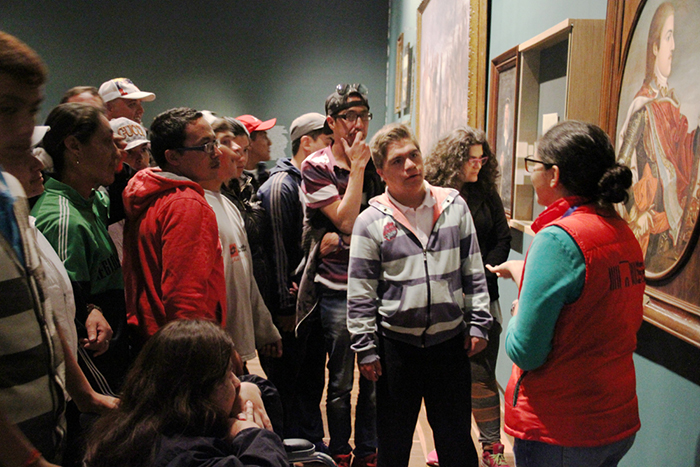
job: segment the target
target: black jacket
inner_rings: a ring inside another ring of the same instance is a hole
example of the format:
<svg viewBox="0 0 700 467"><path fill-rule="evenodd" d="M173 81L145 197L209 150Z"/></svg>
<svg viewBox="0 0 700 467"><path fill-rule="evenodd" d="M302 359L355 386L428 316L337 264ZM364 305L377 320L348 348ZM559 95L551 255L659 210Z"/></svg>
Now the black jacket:
<svg viewBox="0 0 700 467"><path fill-rule="evenodd" d="M285 467L289 465L283 444L279 437L273 432L257 428L251 428L241 431L233 440L204 437L188 437L182 436L164 437L159 440L155 459L152 465L156 467L241 467L248 466Z"/></svg>
<svg viewBox="0 0 700 467"><path fill-rule="evenodd" d="M511 233L500 196L494 187L486 192L474 183L468 183L463 185L460 193L467 202L473 219L476 230L486 275L488 288L491 301L497 300L499 296L497 280L497 276L486 269L484 265L497 265L507 261L510 250Z"/></svg>

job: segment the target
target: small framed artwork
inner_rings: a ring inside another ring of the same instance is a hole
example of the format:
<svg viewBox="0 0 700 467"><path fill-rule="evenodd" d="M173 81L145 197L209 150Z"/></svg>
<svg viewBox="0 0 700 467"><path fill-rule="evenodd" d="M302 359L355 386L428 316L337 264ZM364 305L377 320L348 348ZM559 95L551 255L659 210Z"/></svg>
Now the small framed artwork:
<svg viewBox="0 0 700 467"><path fill-rule="evenodd" d="M401 96L400 106L404 116L405 115L410 114L411 108L410 102L411 102L412 65L413 55L412 53L413 49L409 42L404 48L402 63L402 73Z"/></svg>
<svg viewBox="0 0 700 467"><path fill-rule="evenodd" d="M700 22L700 1L622 0L609 0L606 34L606 74L603 79L601 123L615 144L618 161L632 169L633 178L628 201L618 205L618 212L625 219L637 238L644 254L648 301L645 307L645 319L676 336L700 347L700 289L697 284L700 273L700 255L698 251L698 239L700 232L700 89L697 78L700 65L700 50L697 46L697 26Z"/></svg>
<svg viewBox="0 0 700 467"><path fill-rule="evenodd" d="M403 74L404 44L404 35L402 32L397 39L396 52L395 75L395 87L394 112L400 114L403 108L402 104L403 86L404 79Z"/></svg>
<svg viewBox="0 0 700 467"><path fill-rule="evenodd" d="M491 90L489 106L490 110L488 130L489 143L493 153L498 160L500 172L499 191L508 218L512 218L514 185L514 163L517 105L518 71L518 47L516 46L493 59L491 65Z"/></svg>
<svg viewBox="0 0 700 467"><path fill-rule="evenodd" d="M456 127L467 125L484 130L486 84L488 9L488 0L423 0L418 8L417 34L416 130L421 149L425 154L429 153L439 138Z"/></svg>

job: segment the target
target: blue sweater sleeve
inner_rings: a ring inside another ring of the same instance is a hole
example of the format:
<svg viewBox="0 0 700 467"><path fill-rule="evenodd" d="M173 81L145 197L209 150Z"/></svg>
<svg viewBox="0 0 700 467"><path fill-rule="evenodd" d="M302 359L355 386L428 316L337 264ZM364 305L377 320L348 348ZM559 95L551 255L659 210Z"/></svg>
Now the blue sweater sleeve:
<svg viewBox="0 0 700 467"><path fill-rule="evenodd" d="M551 350L555 326L563 306L574 302L581 294L585 281L585 262L582 252L571 236L560 227L552 226L544 229L536 235L528 252L526 265L523 276L517 315L510 320L505 339L505 348L508 355L518 367L524 370L533 370L544 364Z"/></svg>

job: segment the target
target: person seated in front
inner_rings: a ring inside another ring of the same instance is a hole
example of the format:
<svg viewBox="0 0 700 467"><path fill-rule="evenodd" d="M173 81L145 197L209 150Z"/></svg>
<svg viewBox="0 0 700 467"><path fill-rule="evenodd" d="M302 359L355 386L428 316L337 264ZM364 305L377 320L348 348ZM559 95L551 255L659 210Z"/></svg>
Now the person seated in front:
<svg viewBox="0 0 700 467"><path fill-rule="evenodd" d="M127 377L118 409L97 421L88 442L85 460L85 467L110 466L139 466L260 465L286 467L288 463L282 441L273 431L263 428L265 421L254 409L253 401L241 394L241 384L235 373L235 349L230 336L215 323L201 320L177 320L166 325L147 341Z"/></svg>

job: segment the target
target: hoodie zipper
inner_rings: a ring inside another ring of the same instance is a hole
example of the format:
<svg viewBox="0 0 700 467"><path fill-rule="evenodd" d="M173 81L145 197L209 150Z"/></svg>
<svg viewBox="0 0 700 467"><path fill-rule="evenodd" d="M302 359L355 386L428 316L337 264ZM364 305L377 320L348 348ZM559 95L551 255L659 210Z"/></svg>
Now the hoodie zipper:
<svg viewBox="0 0 700 467"><path fill-rule="evenodd" d="M423 248L423 256L425 273L426 277L427 299L427 316L425 329L422 335L422 347L426 347L426 338L427 330L429 329L431 320L431 292L429 276L427 256L427 252L425 248Z"/></svg>

